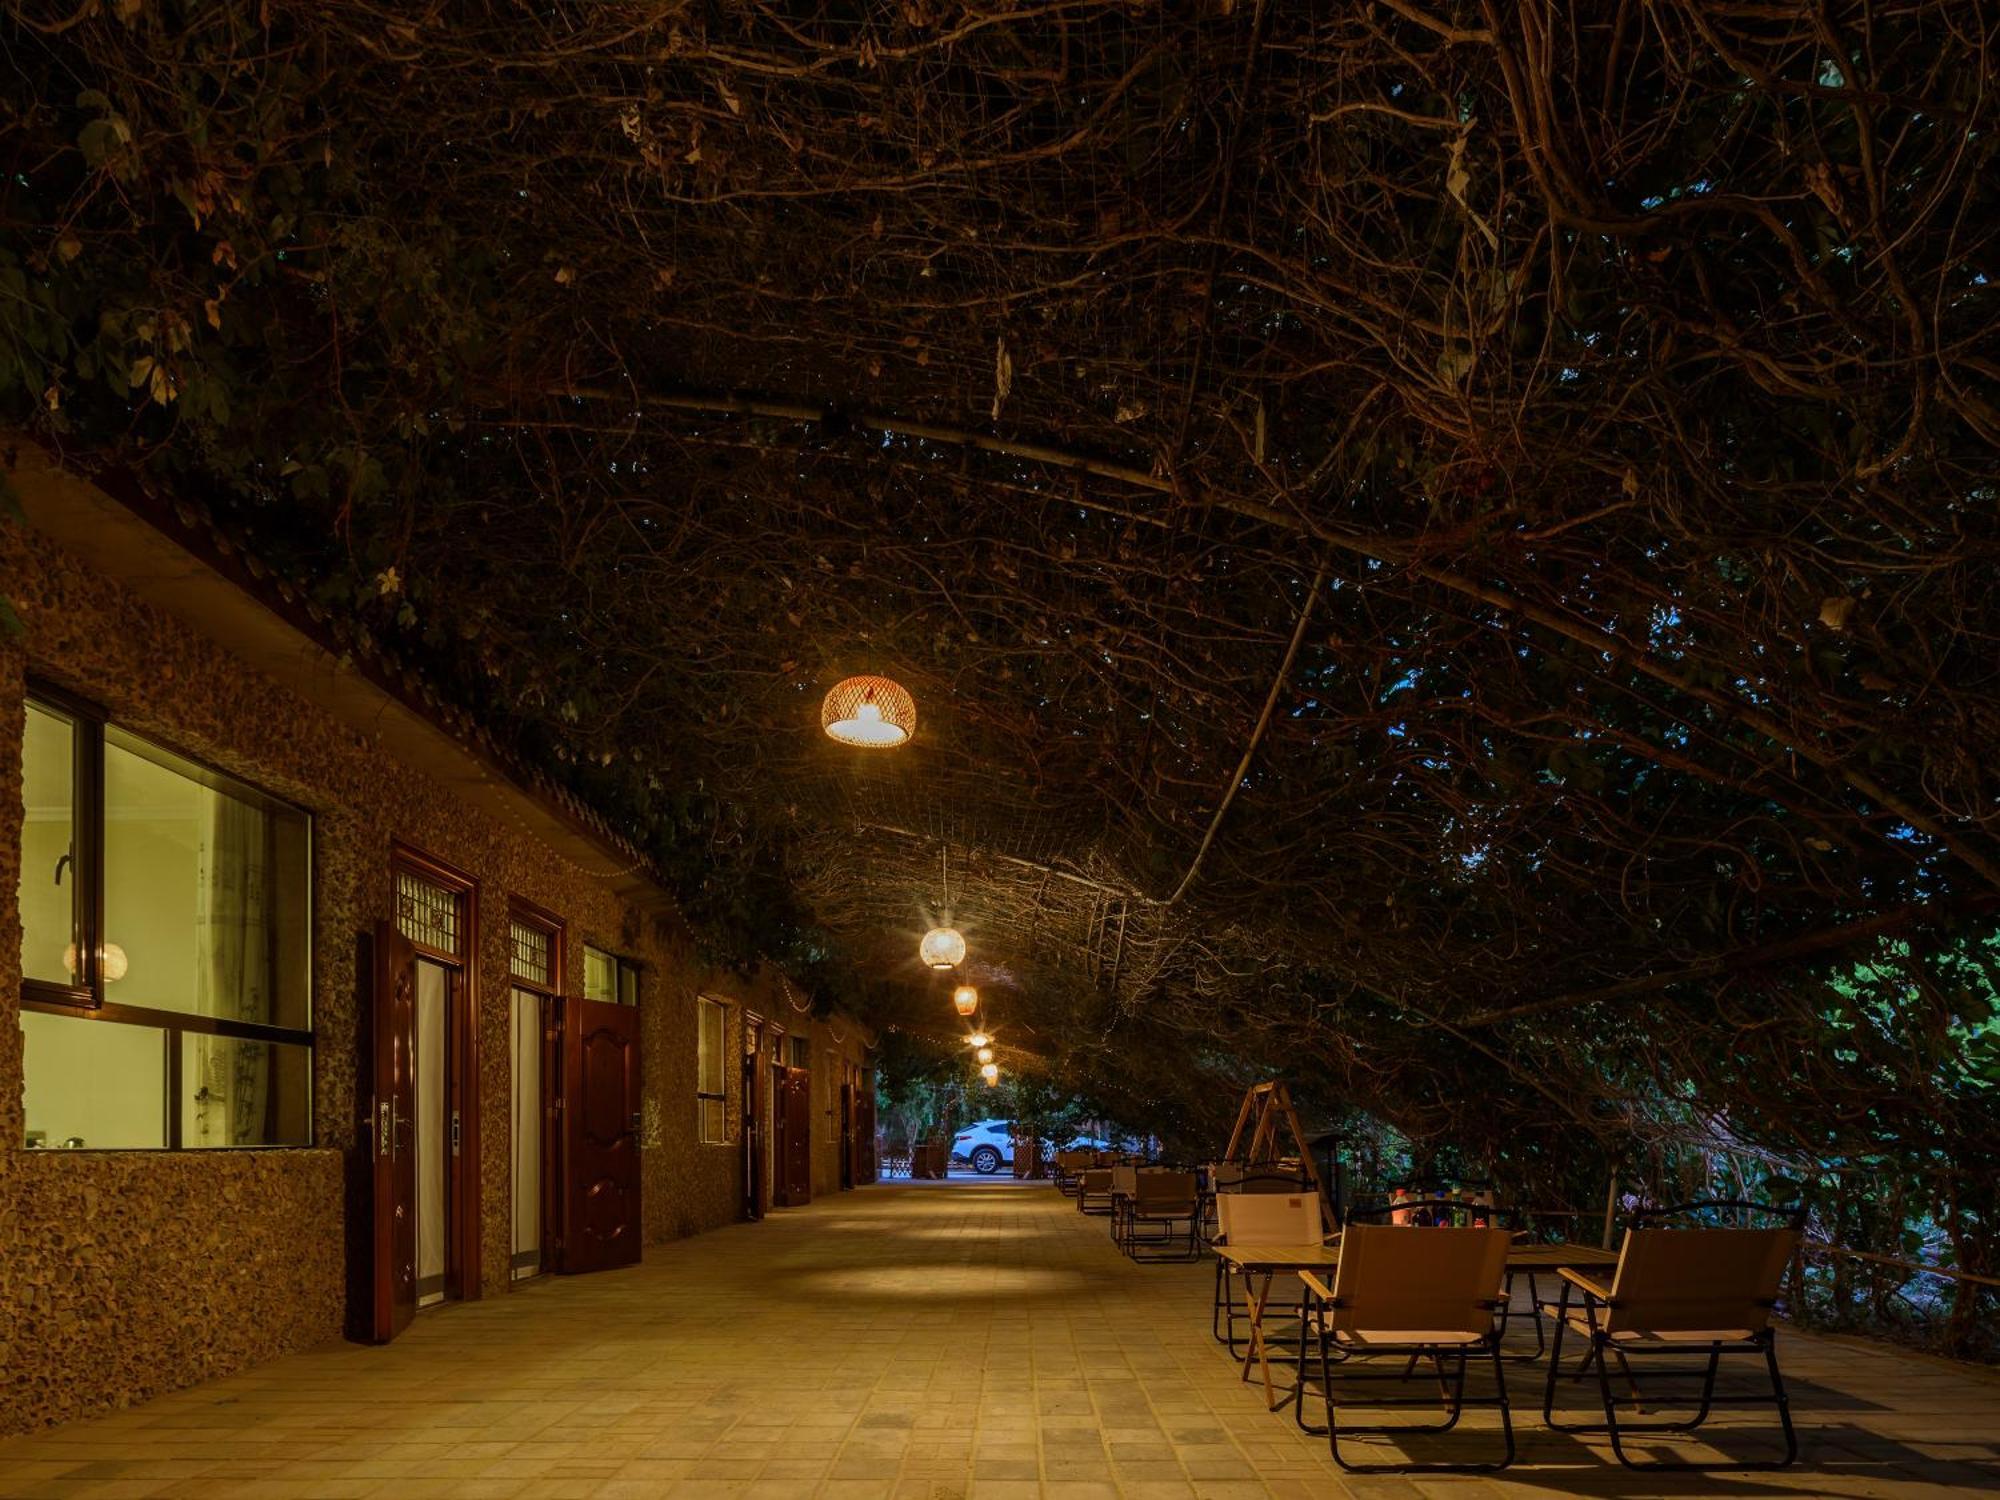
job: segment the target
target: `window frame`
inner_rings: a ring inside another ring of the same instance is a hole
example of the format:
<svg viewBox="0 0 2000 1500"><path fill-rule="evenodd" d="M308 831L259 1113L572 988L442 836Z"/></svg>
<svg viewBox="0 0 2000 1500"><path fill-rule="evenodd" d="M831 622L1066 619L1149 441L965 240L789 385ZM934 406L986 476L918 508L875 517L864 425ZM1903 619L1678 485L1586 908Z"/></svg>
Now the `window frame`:
<svg viewBox="0 0 2000 1500"><path fill-rule="evenodd" d="M695 1095L697 1108L696 1135L698 1145L732 1146L728 1105L728 1070L731 1053L728 1040L730 1005L725 1001L706 995L698 995L696 1035L697 1048L696 1087ZM700 1007L714 1007L720 1016L716 1063L720 1073L721 1091L711 1091L703 1088L703 1012ZM719 1136L712 1138L707 1134L707 1105L712 1101L720 1105L721 1130Z"/></svg>
<svg viewBox="0 0 2000 1500"><path fill-rule="evenodd" d="M609 1001L592 1000L592 1003L607 1003L624 1007L629 1003L623 998L625 987L625 975L630 974L632 998L628 1005L636 1010L640 1004L640 981L643 971L640 963L611 949L585 940L581 945L584 956L584 985L581 998L593 999L587 994L589 954L596 953L612 963L613 991L614 998Z"/></svg>
<svg viewBox="0 0 2000 1500"><path fill-rule="evenodd" d="M157 739L123 727L101 705L30 674L25 681L24 703L67 718L73 727L72 832L73 926L82 982L72 986L22 975L18 1000L21 1011L142 1028L165 1033L165 1145L85 1147L89 1151L186 1152L193 1154L233 1150L305 1150L317 1146L316 1088L317 1082L316 1025L296 1028L107 1000L100 947L105 925L105 734L114 728L151 749L196 768L206 779L201 784L249 793L249 797L303 819L305 853L303 926L308 1018L316 1022L317 1006L313 1003L314 941L317 933L316 822L313 813ZM304 1047L307 1053L306 1140L234 1146L188 1146L182 1141L183 1033Z"/></svg>
<svg viewBox="0 0 2000 1500"><path fill-rule="evenodd" d="M555 998L561 996L564 977L566 921L553 912L523 897L510 894L508 898L509 946L508 980L510 989L516 988ZM550 943L549 980L545 983L520 975L513 966L511 929L516 923L547 935Z"/></svg>

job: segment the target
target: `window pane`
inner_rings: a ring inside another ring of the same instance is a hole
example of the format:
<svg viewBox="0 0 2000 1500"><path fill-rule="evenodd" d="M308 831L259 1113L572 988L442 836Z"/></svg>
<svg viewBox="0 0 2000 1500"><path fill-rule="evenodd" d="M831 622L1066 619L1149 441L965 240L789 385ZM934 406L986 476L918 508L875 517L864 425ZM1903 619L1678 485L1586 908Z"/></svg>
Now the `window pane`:
<svg viewBox="0 0 2000 1500"><path fill-rule="evenodd" d="M307 820L302 815L237 792L219 777L113 730L107 730L105 750L105 932L107 999L123 1003L305 1029L310 1026L307 939L309 895Z"/></svg>
<svg viewBox="0 0 2000 1500"><path fill-rule="evenodd" d="M158 1148L165 1147L166 1031L24 1010L20 1017L24 1042L26 1144L59 1147L72 1143L89 1148Z"/></svg>
<svg viewBox="0 0 2000 1500"><path fill-rule="evenodd" d="M27 707L23 752L23 823L19 902L23 928L22 971L25 977L67 984L79 982L71 968L75 955L75 895L78 877L73 855L75 807L74 770L75 728L69 720L31 703Z"/></svg>
<svg viewBox="0 0 2000 1500"><path fill-rule="evenodd" d="M725 1101L718 1099L703 1099L699 1101L701 1134L701 1143L726 1143Z"/></svg>
<svg viewBox="0 0 2000 1500"><path fill-rule="evenodd" d="M698 1092L718 1095L725 1091L723 1006L705 999L699 1002L698 1051Z"/></svg>
<svg viewBox="0 0 2000 1500"><path fill-rule="evenodd" d="M595 948L585 947L584 995L586 999L608 1003L616 1003L616 962L611 956Z"/></svg>
<svg viewBox="0 0 2000 1500"><path fill-rule="evenodd" d="M638 972L636 966L620 960L618 964L618 996L620 1004L634 1006L638 1005Z"/></svg>
<svg viewBox="0 0 2000 1500"><path fill-rule="evenodd" d="M516 977L547 986L555 983L552 969L553 935L546 930L515 920L510 920L510 972Z"/></svg>
<svg viewBox="0 0 2000 1500"><path fill-rule="evenodd" d="M182 1033L182 1144L187 1147L232 1147L310 1144L311 1050L302 1046Z"/></svg>
<svg viewBox="0 0 2000 1500"><path fill-rule="evenodd" d="M397 871L395 878L396 918L399 931L414 942L445 953L461 953L462 897L458 892L436 885L406 871Z"/></svg>

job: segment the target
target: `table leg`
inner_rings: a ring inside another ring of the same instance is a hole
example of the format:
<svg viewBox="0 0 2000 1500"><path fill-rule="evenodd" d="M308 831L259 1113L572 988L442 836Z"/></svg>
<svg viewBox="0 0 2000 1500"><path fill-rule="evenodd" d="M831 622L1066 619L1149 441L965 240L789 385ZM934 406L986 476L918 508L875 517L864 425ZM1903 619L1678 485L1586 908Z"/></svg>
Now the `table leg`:
<svg viewBox="0 0 2000 1500"><path fill-rule="evenodd" d="M1264 1335L1263 1320L1275 1273L1268 1273L1264 1276L1261 1288L1253 1291L1248 1300L1250 1327L1250 1339L1241 1379L1248 1380L1251 1357L1255 1358L1260 1369L1268 1410L1276 1410L1276 1397L1269 1364L1268 1347ZM1253 1280L1246 1272L1246 1280Z"/></svg>

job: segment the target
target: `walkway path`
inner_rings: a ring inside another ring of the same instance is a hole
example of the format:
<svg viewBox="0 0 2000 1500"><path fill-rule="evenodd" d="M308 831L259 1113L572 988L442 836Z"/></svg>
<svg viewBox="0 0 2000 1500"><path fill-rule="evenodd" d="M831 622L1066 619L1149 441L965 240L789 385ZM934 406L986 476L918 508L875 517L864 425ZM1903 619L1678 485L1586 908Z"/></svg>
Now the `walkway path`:
<svg viewBox="0 0 2000 1500"><path fill-rule="evenodd" d="M653 1251L640 1269L536 1284L513 1295L427 1315L391 1348L329 1347L53 1433L0 1442L0 1496L344 1497L743 1497L747 1500L1154 1500L1521 1494L1942 1495L2000 1486L2000 1376L1855 1343L1790 1336L1784 1344L1807 1455L1791 1472L1661 1482L1621 1472L1602 1450L1542 1430L1534 1371L1520 1366L1522 1462L1495 1480L1351 1479L1246 1385L1206 1331L1211 1265L1134 1267L1110 1249L1103 1226L1044 1185L951 1182L877 1187Z"/></svg>

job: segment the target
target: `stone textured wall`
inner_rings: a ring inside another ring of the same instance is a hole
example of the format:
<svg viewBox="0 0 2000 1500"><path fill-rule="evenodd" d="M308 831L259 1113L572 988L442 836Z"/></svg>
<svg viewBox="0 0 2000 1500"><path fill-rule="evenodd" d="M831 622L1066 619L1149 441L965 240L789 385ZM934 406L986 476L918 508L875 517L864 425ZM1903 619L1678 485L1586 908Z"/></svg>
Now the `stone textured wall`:
<svg viewBox="0 0 2000 1500"><path fill-rule="evenodd" d="M522 896L567 919L565 991L580 993L586 942L640 963L645 1131L642 1161L645 1241L653 1244L734 1221L740 1209L736 1042L744 1004L778 1018L787 1008L774 975L743 977L705 969L680 923L632 907L597 873L565 858L518 825L483 814L387 755L370 736L332 717L37 535L0 521L0 583L26 627L21 638L0 642L0 1307L16 1316L0 1323L0 1432L46 1424L196 1381L341 1334L345 1300L365 1284L366 1159L355 1154L362 1012L359 938L390 913L390 848L397 839L469 872L479 883L474 980L478 1005L482 1292L502 1295L511 1287L507 901ZM314 815L315 1150L200 1153L29 1152L22 1148L18 901L23 693L28 672L101 704L122 725L305 808ZM731 1003L729 1146L697 1143L695 1002L704 993Z"/></svg>

